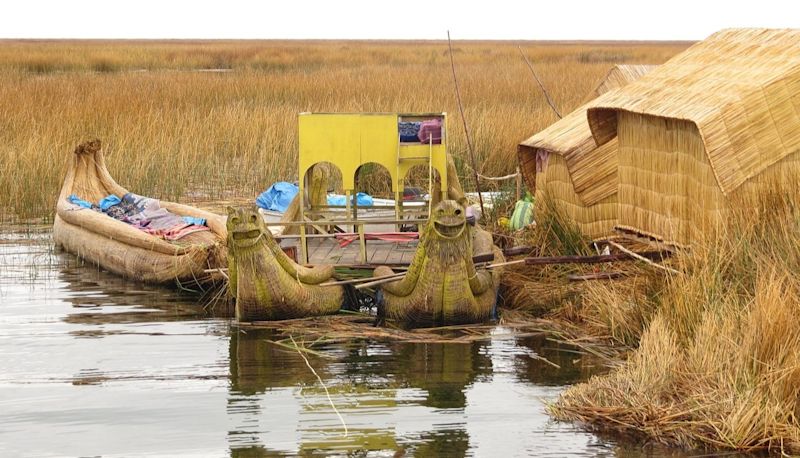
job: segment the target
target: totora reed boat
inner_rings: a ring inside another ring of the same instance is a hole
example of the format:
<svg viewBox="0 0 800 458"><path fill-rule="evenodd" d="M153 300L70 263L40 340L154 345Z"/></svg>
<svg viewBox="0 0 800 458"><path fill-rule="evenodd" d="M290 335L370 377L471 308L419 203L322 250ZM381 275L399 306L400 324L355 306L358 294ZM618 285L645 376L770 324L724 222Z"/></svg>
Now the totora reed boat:
<svg viewBox="0 0 800 458"><path fill-rule="evenodd" d="M223 217L186 205L145 198L131 194L111 177L106 167L100 141L95 140L78 145L70 159L62 189L58 198L53 230L53 238L56 245L104 269L134 280L150 283L176 283L187 286L204 284L214 280L219 275L208 271L225 266L227 259L225 221ZM110 196L118 197L132 196L145 201L162 215L197 218L205 220L203 227L183 231L170 237L112 217L94 206L88 208L75 203L75 197L85 199L85 203L98 202Z"/></svg>

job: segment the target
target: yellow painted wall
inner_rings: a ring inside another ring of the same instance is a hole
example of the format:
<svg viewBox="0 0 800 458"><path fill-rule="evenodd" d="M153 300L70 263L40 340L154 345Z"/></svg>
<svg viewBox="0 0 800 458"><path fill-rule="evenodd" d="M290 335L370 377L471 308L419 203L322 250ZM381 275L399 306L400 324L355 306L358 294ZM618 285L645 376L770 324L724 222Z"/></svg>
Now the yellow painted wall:
<svg viewBox="0 0 800 458"><path fill-rule="evenodd" d="M355 174L360 165L371 162L383 165L389 172L392 178L392 192L402 192L404 177L414 165L427 164L427 159L413 159L431 156L431 164L440 174L442 192L447 190L446 155L446 117L443 121L443 136L441 145L399 144L398 120L403 117L412 115L358 113L354 114L330 114L304 113L299 115L299 174L301 191L303 187L303 178L310 167L319 162L329 162L337 166L342 174L344 190L352 191L355 187ZM443 113L429 116L419 115L419 118L444 117Z"/></svg>

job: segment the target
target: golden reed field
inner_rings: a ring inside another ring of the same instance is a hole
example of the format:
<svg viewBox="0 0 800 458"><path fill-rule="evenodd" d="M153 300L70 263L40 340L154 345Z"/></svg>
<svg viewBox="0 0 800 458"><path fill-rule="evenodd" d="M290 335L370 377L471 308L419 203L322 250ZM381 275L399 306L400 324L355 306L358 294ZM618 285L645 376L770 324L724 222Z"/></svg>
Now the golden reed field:
<svg viewBox="0 0 800 458"><path fill-rule="evenodd" d="M122 184L142 194L171 199L251 198L278 179L296 180L297 114L304 111L447 111L450 115L451 149L463 174L466 145L459 117L446 42L298 41L0 41L0 163L0 216L3 220L51 217L67 154L80 142L95 137L104 141L111 174ZM465 109L481 171L485 176L512 173L516 163L516 143L556 120L518 51L520 45L563 113L577 106L593 85L614 63L660 63L687 47L687 43L615 43L453 42L453 52Z"/></svg>

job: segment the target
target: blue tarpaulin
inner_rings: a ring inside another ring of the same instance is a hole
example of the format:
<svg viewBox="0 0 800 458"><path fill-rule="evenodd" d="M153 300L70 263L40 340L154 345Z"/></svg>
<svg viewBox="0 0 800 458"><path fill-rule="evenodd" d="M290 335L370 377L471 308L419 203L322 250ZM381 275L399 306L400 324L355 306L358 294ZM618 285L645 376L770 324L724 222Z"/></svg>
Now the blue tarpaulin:
<svg viewBox="0 0 800 458"><path fill-rule="evenodd" d="M102 199L98 204L102 211L106 211L111 207L117 205L121 203L121 199L117 196L112 194Z"/></svg>
<svg viewBox="0 0 800 458"><path fill-rule="evenodd" d="M73 194L68 197L69 201L75 205L76 205L83 208L92 208L92 204L89 202L85 200L80 198L74 194Z"/></svg>
<svg viewBox="0 0 800 458"><path fill-rule="evenodd" d="M342 195L335 194L331 194L327 196L327 201L328 205L335 206L346 206L346 196ZM356 196L356 201L359 206L373 206L373 198L369 195L365 193L359 192Z"/></svg>
<svg viewBox="0 0 800 458"><path fill-rule="evenodd" d="M257 206L266 210L285 212L291 202L298 193L300 189L296 185L286 182L276 182L265 191L257 197L256 202Z"/></svg>

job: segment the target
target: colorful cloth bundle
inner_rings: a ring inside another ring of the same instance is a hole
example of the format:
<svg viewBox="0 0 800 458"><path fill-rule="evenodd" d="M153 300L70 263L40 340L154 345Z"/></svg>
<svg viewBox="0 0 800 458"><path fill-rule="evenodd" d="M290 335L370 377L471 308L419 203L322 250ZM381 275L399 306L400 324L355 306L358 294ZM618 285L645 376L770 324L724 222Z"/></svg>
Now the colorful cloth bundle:
<svg viewBox="0 0 800 458"><path fill-rule="evenodd" d="M69 196L68 200L79 207L93 210L104 213L110 217L133 226L149 234L173 241L181 238L191 233L210 230L205 224L205 218L182 217L160 207L159 200L137 195L129 192L121 199L115 195L110 195L102 199L97 206L73 194Z"/></svg>
<svg viewBox="0 0 800 458"><path fill-rule="evenodd" d="M524 228L533 222L534 207L532 202L525 200L520 200L516 202L510 222L510 229L515 231Z"/></svg>
<svg viewBox="0 0 800 458"><path fill-rule="evenodd" d="M418 140L423 143L441 144L442 140L442 121L439 119L432 119L421 122L421 123L418 135Z"/></svg>
<svg viewBox="0 0 800 458"><path fill-rule="evenodd" d="M419 142L419 138L418 136L421 124L420 122L399 122L398 127L400 138L400 142Z"/></svg>

